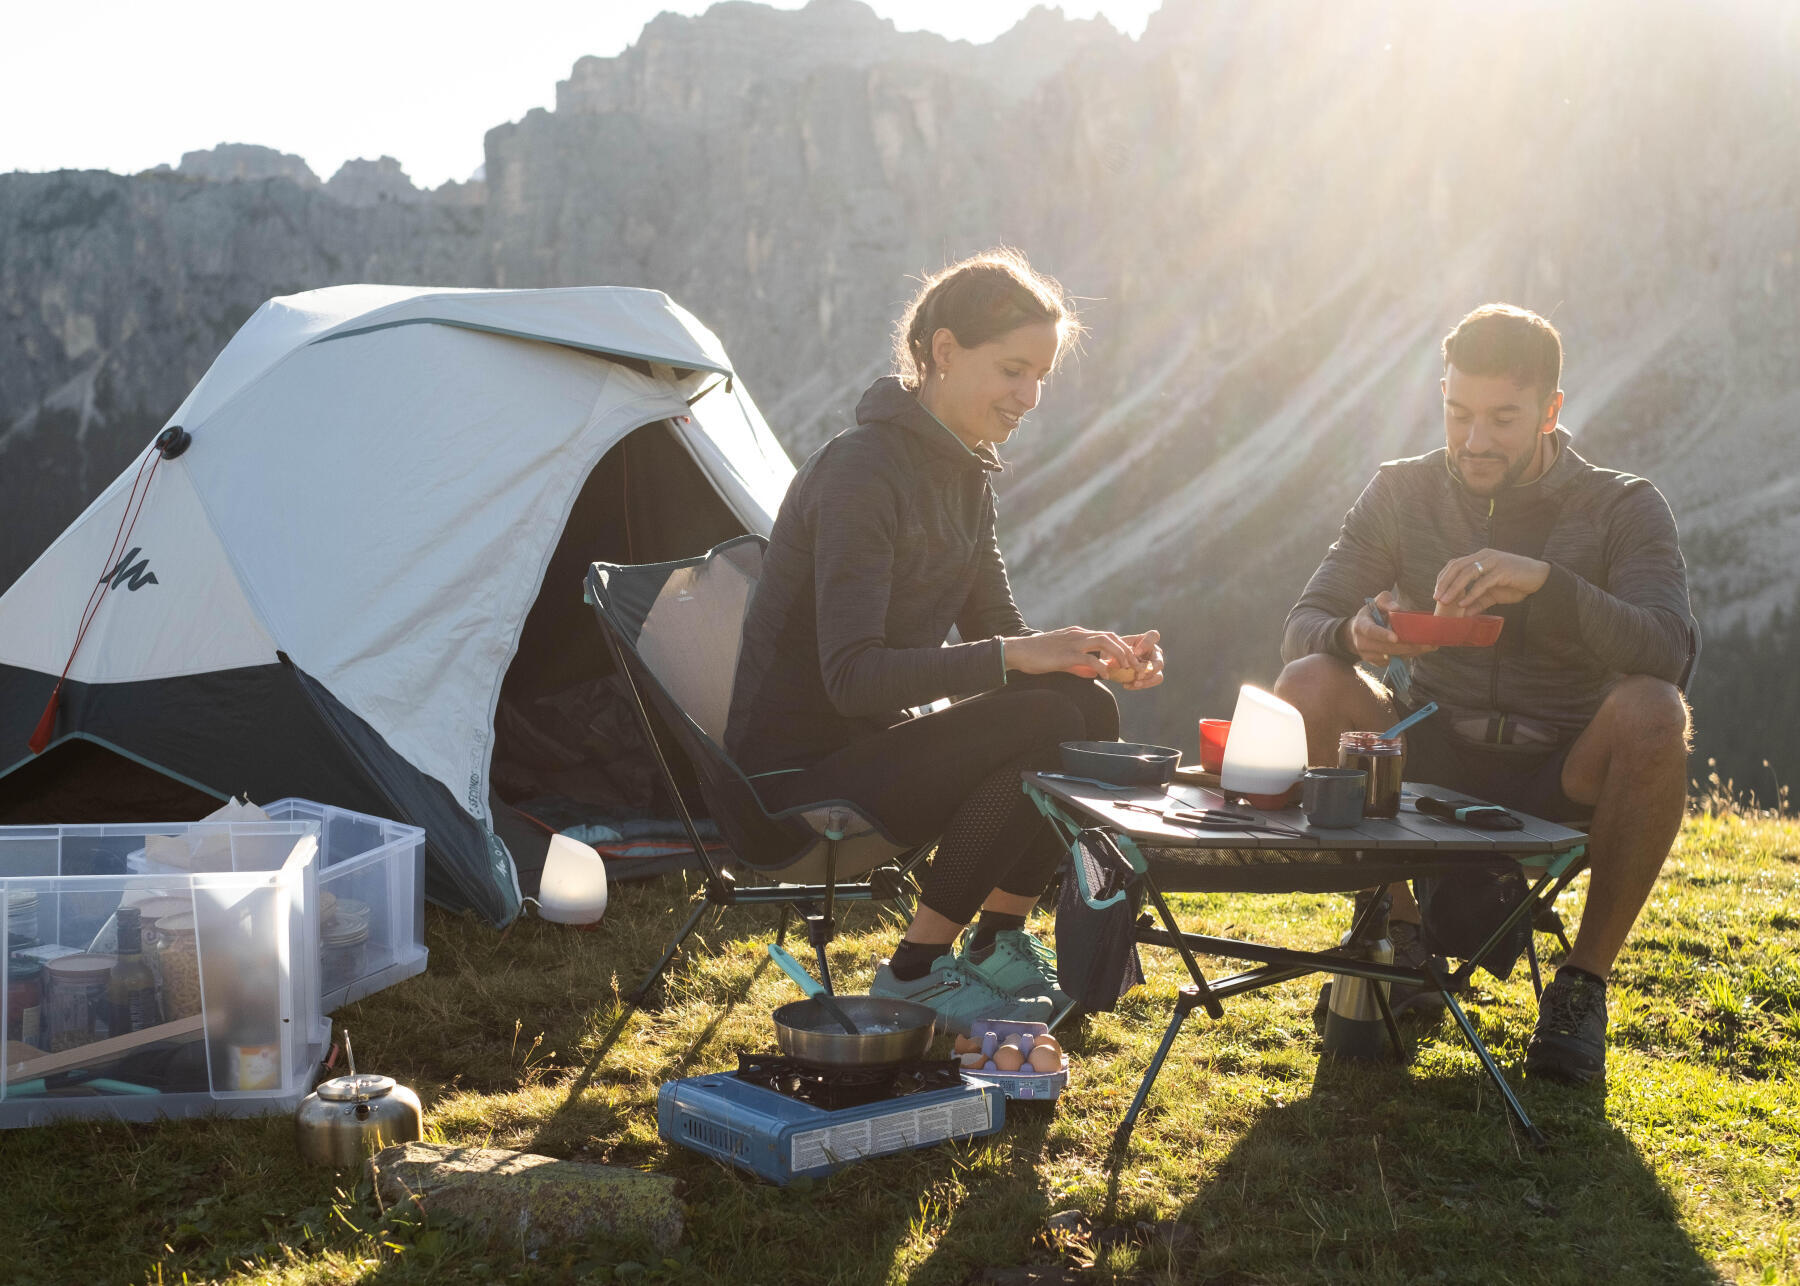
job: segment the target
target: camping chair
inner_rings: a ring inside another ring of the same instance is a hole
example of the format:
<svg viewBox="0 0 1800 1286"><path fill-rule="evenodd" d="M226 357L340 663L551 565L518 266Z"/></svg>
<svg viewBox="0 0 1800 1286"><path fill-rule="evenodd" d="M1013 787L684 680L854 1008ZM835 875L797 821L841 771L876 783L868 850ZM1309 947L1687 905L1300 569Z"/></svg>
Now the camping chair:
<svg viewBox="0 0 1800 1286"><path fill-rule="evenodd" d="M909 871L929 847L897 843L847 801L821 800L772 813L764 808L749 778L722 749L744 617L768 543L753 534L728 540L701 557L648 565L591 564L585 585L621 683L631 701L698 862L706 869L704 896L641 983L627 995L628 1007L640 1006L707 910L744 905L779 905L783 910L777 941L783 941L793 911L803 916L825 988L833 987L825 948L835 933L838 901L899 899L907 891ZM725 844L756 882L744 885L702 842L670 764L662 738L670 738L694 768L702 796Z"/></svg>

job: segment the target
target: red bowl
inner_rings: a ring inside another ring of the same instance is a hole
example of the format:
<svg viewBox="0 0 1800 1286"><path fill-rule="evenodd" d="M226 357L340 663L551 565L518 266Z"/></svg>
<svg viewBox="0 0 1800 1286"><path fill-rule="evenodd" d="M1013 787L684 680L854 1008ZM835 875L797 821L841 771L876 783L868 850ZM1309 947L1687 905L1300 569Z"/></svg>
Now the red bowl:
<svg viewBox="0 0 1800 1286"><path fill-rule="evenodd" d="M1480 615L1468 617L1440 616L1425 612L1395 610L1388 613L1390 627L1402 642L1438 646L1486 647L1494 645L1500 634L1505 619L1496 615Z"/></svg>

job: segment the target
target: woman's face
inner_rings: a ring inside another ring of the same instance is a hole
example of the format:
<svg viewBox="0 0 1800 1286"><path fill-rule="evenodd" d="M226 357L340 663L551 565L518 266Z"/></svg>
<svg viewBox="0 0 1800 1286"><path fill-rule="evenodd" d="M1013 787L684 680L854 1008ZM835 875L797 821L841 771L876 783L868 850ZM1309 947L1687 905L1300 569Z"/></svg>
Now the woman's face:
<svg viewBox="0 0 1800 1286"><path fill-rule="evenodd" d="M982 443L1004 443L1018 426L1021 418L1038 404L1044 382L1056 363L1060 337L1055 322L1025 324L991 341L968 349L961 346L948 328L939 328L932 341L933 369L920 392L920 402L972 449Z"/></svg>

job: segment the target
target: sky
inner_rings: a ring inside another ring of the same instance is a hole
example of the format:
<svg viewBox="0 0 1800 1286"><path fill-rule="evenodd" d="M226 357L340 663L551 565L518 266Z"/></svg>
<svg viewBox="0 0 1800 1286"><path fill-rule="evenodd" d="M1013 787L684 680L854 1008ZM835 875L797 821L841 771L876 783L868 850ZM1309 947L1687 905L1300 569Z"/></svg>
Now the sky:
<svg viewBox="0 0 1800 1286"><path fill-rule="evenodd" d="M85 0L78 4L7 4L0 47L0 171L93 168L129 173L180 160L182 153L226 142L255 143L302 156L323 180L348 158L394 155L422 188L469 177L481 163L485 130L554 103L555 87L581 55L613 56L634 42L646 21L662 10L702 13L712 0L511 0L500 6L414 0L319 0L252 3L241 0ZM1035 0L867 0L901 30L930 29L953 39L989 41L1033 9ZM1071 19L1102 15L1135 38L1161 0L1062 0L1059 6ZM774 8L800 8L804 0L769 0Z"/></svg>

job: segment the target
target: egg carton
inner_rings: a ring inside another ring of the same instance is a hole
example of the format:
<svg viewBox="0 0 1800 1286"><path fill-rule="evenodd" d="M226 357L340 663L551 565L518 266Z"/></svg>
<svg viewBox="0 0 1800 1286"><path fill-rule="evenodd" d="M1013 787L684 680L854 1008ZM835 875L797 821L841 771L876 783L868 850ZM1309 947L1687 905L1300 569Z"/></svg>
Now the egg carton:
<svg viewBox="0 0 1800 1286"><path fill-rule="evenodd" d="M1060 1070L1043 1074L1029 1069L1016 1072L1004 1072L989 1066L979 1069L965 1068L965 1078L977 1078L996 1085L1005 1098L1017 1100L1051 1100L1057 1098L1069 1083L1068 1057L1064 1051ZM977 1019L971 1025L970 1037L983 1038L992 1033L997 1043L1011 1035L1028 1035L1034 1038L1051 1034L1047 1024L1006 1020Z"/></svg>

